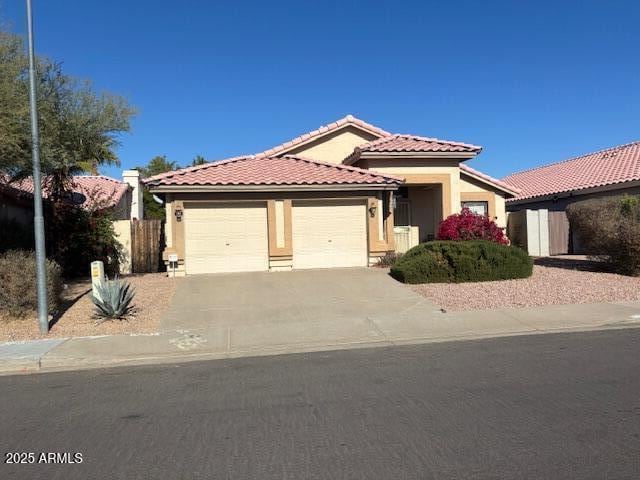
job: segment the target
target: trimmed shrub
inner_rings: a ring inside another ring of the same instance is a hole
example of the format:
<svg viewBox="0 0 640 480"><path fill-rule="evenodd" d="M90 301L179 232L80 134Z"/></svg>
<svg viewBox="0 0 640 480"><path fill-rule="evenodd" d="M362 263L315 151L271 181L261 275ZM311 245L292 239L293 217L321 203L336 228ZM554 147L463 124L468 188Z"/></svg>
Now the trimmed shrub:
<svg viewBox="0 0 640 480"><path fill-rule="evenodd" d="M410 249L391 269L390 273L392 277L402 282L411 284L426 283L449 283L474 282L523 278L529 277L532 273L533 262L526 252L520 248L483 240L471 241L436 241L424 243Z"/></svg>
<svg viewBox="0 0 640 480"><path fill-rule="evenodd" d="M628 275L640 275L640 196L623 195L607 197L576 202L568 206L566 212L571 226L572 232L579 241L581 246L585 251L590 252L592 257L605 261L616 272Z"/></svg>
<svg viewBox="0 0 640 480"><path fill-rule="evenodd" d="M24 316L37 310L36 271L35 253L32 251L12 250L0 255L0 313L16 317ZM60 266L55 261L47 260L47 284L49 313L54 312L59 308L63 285Z"/></svg>
<svg viewBox="0 0 640 480"><path fill-rule="evenodd" d="M461 213L451 215L440 222L436 236L436 240L485 240L495 242L501 244L508 244L508 240L504 234L503 229L487 216L475 214L467 208L462 208Z"/></svg>

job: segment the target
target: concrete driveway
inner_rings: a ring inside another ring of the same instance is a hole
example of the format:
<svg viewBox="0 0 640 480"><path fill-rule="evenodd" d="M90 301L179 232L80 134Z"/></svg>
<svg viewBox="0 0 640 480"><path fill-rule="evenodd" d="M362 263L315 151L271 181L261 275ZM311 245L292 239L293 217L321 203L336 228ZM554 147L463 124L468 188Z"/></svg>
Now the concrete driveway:
<svg viewBox="0 0 640 480"><path fill-rule="evenodd" d="M289 345L313 345L385 341L389 334L404 335L404 330L410 338L419 327L440 314L439 310L427 300L389 277L384 270L377 269L353 268L348 269L306 270L287 272L263 272L188 276L180 282L170 309L161 323L162 330L203 331L203 335L210 337L214 330L229 338L218 338L219 342L227 342L229 348L285 347Z"/></svg>

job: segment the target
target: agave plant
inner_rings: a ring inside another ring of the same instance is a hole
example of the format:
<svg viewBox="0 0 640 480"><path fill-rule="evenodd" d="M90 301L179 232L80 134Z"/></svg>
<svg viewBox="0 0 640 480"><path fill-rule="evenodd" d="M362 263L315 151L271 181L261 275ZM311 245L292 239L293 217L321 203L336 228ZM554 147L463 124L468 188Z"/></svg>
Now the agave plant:
<svg viewBox="0 0 640 480"><path fill-rule="evenodd" d="M92 301L96 307L95 316L99 319L99 323L109 319L123 319L130 315L133 311L133 307L131 304L134 298L135 292L127 281L123 282L117 277L112 280L106 279L97 285L97 297L92 295Z"/></svg>

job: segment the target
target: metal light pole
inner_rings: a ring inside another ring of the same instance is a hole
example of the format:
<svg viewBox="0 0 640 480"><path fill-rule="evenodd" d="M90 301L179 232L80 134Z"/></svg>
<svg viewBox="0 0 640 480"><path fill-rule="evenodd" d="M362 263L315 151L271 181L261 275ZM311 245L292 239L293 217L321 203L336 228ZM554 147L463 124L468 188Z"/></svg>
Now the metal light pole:
<svg viewBox="0 0 640 480"><path fill-rule="evenodd" d="M40 333L49 333L47 290L45 242L40 165L39 144L39 135L36 92L34 42L32 13L31 0L26 0L28 36L29 76L29 87L32 145L34 200L34 220L37 285L38 315Z"/></svg>

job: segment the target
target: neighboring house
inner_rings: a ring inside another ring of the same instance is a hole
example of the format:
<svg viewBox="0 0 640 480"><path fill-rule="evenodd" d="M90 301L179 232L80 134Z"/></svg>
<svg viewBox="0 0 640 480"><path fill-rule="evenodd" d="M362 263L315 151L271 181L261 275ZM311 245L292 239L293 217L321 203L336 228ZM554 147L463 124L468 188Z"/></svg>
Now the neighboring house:
<svg viewBox="0 0 640 480"><path fill-rule="evenodd" d="M123 181L100 175L96 176L73 176L71 201L83 208L94 210L111 210L111 216L115 232L122 247L121 273L131 273L131 220L143 218L142 186L140 182L140 173L136 170L124 170L123 175ZM33 194L34 190L33 181L30 177L20 181L10 182L8 176L0 177L0 223L13 220L29 228L33 228ZM47 193L43 190L43 198L46 202Z"/></svg>
<svg viewBox="0 0 640 480"><path fill-rule="evenodd" d="M570 226L564 212L569 204L578 201L615 195L632 194L640 194L640 141L628 144L614 147L556 163L512 174L502 180L519 189L521 193L507 200L507 208L508 212L541 211L548 211L549 235L549 254L580 253L594 253L582 251L578 237L570 233ZM516 237L515 229L509 226L510 237ZM518 229L526 227L518 224Z"/></svg>
<svg viewBox="0 0 640 480"><path fill-rule="evenodd" d="M9 222L16 222L21 225L28 226L32 224L33 220L33 197L32 193L21 189L9 184L4 181L4 177L0 176L0 223Z"/></svg>
<svg viewBox="0 0 640 480"><path fill-rule="evenodd" d="M71 183L73 203L87 209L93 209L102 210L111 209L113 220L126 220L142 217L142 191L139 180L139 172L135 170L128 170L123 172L123 181L100 175L74 176ZM22 207L20 218L26 219L31 223L33 214L33 195L34 189L32 177L17 181L10 182L5 176L0 182L1 207L3 211L19 201ZM43 192L43 198L47 200L46 188ZM4 215L0 218L8 218L10 215Z"/></svg>
<svg viewBox="0 0 640 480"><path fill-rule="evenodd" d="M501 226L506 225L505 200L517 194L517 190L463 164L481 152L480 146L410 135L392 134L350 115L335 122L263 152L168 172L144 180L152 192L164 198L167 208L165 261L173 254L178 258L178 274L364 266L374 264L379 257L396 250L396 238L403 242L403 249L434 237L438 223L444 218L466 206L477 212L494 217Z"/></svg>

